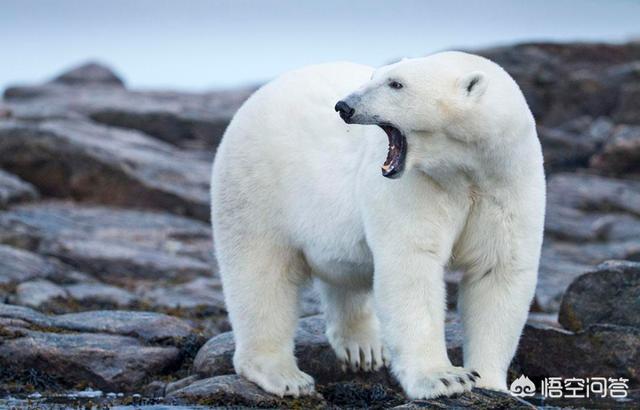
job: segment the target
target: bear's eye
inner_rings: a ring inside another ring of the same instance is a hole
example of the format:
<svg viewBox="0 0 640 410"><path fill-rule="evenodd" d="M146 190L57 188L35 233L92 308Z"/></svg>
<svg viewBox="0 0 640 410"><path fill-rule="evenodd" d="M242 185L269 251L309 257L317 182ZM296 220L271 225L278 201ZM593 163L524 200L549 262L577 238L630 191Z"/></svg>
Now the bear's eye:
<svg viewBox="0 0 640 410"><path fill-rule="evenodd" d="M399 89L403 88L403 84L397 81L390 81L389 84L390 87L394 89Z"/></svg>

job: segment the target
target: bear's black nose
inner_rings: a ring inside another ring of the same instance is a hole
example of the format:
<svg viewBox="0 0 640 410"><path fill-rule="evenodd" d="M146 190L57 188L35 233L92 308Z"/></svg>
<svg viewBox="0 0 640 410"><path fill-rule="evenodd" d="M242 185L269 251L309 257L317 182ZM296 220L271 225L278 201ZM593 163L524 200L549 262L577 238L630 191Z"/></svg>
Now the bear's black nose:
<svg viewBox="0 0 640 410"><path fill-rule="evenodd" d="M351 107L345 102L341 100L335 106L335 111L339 112L341 118L346 122L354 115L355 110Z"/></svg>

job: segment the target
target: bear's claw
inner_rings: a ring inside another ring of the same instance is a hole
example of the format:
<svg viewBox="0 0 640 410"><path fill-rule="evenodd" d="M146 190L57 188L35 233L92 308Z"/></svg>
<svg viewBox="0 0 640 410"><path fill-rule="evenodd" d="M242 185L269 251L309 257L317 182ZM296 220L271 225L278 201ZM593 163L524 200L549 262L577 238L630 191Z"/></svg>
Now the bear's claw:
<svg viewBox="0 0 640 410"><path fill-rule="evenodd" d="M475 370L469 370L464 368L451 366L451 367L436 368L426 371L405 386L405 389L409 397L413 399L429 399L441 396L448 396L472 390L480 376Z"/></svg>

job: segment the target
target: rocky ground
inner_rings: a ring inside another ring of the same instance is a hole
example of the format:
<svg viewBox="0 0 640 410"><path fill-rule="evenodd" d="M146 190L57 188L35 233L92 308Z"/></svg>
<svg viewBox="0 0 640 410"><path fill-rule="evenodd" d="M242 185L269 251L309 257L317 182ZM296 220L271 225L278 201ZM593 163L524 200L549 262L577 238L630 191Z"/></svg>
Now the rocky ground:
<svg viewBox="0 0 640 410"><path fill-rule="evenodd" d="M480 390L457 397L410 403L386 372L362 375L341 372L323 334L323 323L314 291L306 291L296 348L301 367L317 378L318 397L284 400L269 395L233 374L230 359L234 347L225 311L208 222L209 167L222 134L233 113L255 88L193 94L129 90L115 73L100 65L86 64L42 84L7 88L0 104L0 399L0 406L154 404L322 408L445 408L529 408L542 405L573 407L640 407L640 262L640 225L640 42L620 45L592 44L527 44L479 51L504 66L519 82L538 120L548 176L548 214L539 283L529 320L511 370L511 381L523 373L538 383L544 377L624 377L630 379L628 400L515 398L505 394ZM446 325L451 359L461 362L460 326L455 313L456 273L448 277L451 309Z"/></svg>

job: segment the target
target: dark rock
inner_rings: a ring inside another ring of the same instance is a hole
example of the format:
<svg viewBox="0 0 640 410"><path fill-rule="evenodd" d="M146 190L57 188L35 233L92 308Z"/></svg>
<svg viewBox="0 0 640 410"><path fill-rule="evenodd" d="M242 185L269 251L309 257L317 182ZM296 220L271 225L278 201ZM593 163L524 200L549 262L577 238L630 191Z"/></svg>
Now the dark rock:
<svg viewBox="0 0 640 410"><path fill-rule="evenodd" d="M124 87L124 82L109 68L101 64L93 62L89 62L79 66L61 74L53 79L50 83L74 86L105 85L119 87Z"/></svg>
<svg viewBox="0 0 640 410"><path fill-rule="evenodd" d="M267 393L254 384L239 376L233 375L225 375L203 379L182 388L169 394L167 397L201 405L220 406L238 406L274 408L279 408L286 405L287 401ZM302 399L302 403L310 401ZM295 400L291 400L288 402L295 402Z"/></svg>
<svg viewBox="0 0 640 410"><path fill-rule="evenodd" d="M23 330L21 336L5 340L0 346L0 364L7 369L36 369L60 381L69 387L82 383L103 389L129 391L139 388L145 379L151 375L158 374L179 364L180 352L178 348L170 346L158 347L145 345L137 339L131 337L115 335L83 333L79 334L69 333L58 333Z"/></svg>
<svg viewBox="0 0 640 410"><path fill-rule="evenodd" d="M530 323L525 328L511 369L517 374L523 374L532 379L542 379L546 377L580 378L589 377L621 377L628 378L631 384L640 382L640 375L637 371L640 367L640 329L626 326L606 325L592 325L576 333L548 326Z"/></svg>
<svg viewBox="0 0 640 410"><path fill-rule="evenodd" d="M35 188L30 184L13 175L10 174L0 169L0 209L6 208L10 204L30 200L38 199L38 194Z"/></svg>
<svg viewBox="0 0 640 410"><path fill-rule="evenodd" d="M59 258L80 270L96 275L106 282L118 285L129 283L133 280L154 280L161 278L187 280L199 276L209 276L216 268L213 260L210 228L204 223L164 213L118 209L54 201L13 207L10 211L0 214L0 242L8 243Z"/></svg>
<svg viewBox="0 0 640 410"><path fill-rule="evenodd" d="M26 307L0 304L0 332L6 336L0 344L0 368L21 372L28 368L41 372L66 387L82 384L113 391L130 391L142 388L150 377L179 367L186 354L181 349L198 337L193 328L185 322L177 318L150 312L101 311L53 316L44 315Z"/></svg>
<svg viewBox="0 0 640 410"><path fill-rule="evenodd" d="M0 165L35 185L46 195L114 205L160 209L205 220L209 218L208 192L210 164L137 132L104 127L81 121L57 120L39 123L18 121L0 122Z"/></svg>
<svg viewBox="0 0 640 410"><path fill-rule="evenodd" d="M559 315L559 321L564 327L573 331L580 331L593 324L610 324L640 327L640 263L611 261L600 265L594 270L578 277L568 288L563 297Z"/></svg>
<svg viewBox="0 0 640 410"><path fill-rule="evenodd" d="M612 135L604 146L601 152L592 158L590 162L592 168L609 175L616 175L633 174L640 175L640 126L635 126L621 125L616 127Z"/></svg>

